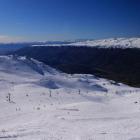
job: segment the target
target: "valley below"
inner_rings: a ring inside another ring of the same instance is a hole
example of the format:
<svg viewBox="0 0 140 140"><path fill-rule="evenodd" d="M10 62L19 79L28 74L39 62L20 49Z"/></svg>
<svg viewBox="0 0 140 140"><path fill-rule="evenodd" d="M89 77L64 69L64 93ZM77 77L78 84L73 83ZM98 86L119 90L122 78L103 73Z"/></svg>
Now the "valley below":
<svg viewBox="0 0 140 140"><path fill-rule="evenodd" d="M30 58L33 58L45 63L45 64L55 68L69 74L92 74L102 78L105 78L119 82L125 83L125 84L136 87L140 87L140 49L138 48L125 48L121 47L117 48L109 47L110 48L98 46L93 47L87 46L68 46L64 45L56 46L50 46L46 45L48 46L35 46L31 47L31 46L20 49L14 52L14 55L22 56L26 56Z"/></svg>

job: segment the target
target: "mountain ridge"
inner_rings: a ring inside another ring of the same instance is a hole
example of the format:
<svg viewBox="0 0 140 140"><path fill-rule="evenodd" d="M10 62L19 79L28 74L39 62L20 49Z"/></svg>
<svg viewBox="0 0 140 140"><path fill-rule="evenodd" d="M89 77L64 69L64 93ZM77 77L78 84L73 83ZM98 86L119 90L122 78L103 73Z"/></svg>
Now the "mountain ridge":
<svg viewBox="0 0 140 140"><path fill-rule="evenodd" d="M58 44L48 44L50 43L46 44L35 44L31 45L32 47L36 46L34 47L39 46L68 46L83 47L91 47L106 48L123 48L121 49L130 48L140 48L140 38L136 38L132 37L134 38L112 38L104 39L92 40L76 41L72 41L75 43L71 43L63 44L64 43Z"/></svg>

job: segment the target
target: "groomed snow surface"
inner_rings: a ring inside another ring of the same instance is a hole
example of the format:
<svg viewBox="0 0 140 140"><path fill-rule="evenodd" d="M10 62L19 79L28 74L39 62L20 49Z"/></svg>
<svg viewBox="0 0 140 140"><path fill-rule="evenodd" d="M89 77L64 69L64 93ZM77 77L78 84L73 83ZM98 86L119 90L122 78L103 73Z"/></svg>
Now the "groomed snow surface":
<svg viewBox="0 0 140 140"><path fill-rule="evenodd" d="M131 87L111 81L90 75L70 75L62 73L33 59L28 59L24 57L19 58L11 56L1 56L0 59L0 139L3 140L140 140L140 89Z"/></svg>

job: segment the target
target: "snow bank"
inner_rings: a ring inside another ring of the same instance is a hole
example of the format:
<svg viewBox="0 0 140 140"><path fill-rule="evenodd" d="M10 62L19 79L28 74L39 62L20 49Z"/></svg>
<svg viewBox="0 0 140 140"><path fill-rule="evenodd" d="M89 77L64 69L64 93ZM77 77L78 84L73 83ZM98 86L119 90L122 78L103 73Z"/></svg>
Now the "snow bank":
<svg viewBox="0 0 140 140"><path fill-rule="evenodd" d="M15 140L93 140L91 139L100 140L127 140L140 139L140 93L140 89L130 87L121 83L116 84L109 80L98 78L92 75L87 75L77 74L71 75L60 72L33 59L29 59L24 57L2 56L0 58L0 111L0 139Z"/></svg>

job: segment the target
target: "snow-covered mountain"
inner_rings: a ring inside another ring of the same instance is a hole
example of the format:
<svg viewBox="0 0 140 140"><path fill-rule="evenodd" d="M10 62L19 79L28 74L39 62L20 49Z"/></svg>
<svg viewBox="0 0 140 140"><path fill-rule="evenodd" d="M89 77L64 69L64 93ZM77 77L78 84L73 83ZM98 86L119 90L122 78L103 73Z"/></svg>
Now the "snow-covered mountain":
<svg viewBox="0 0 140 140"><path fill-rule="evenodd" d="M91 47L106 48L124 48L122 49L127 48L140 48L140 38L111 38L107 39L93 40L74 41L73 42L75 43L63 43L63 42L59 44L54 43L50 43L49 45L49 43L45 44L46 43L42 44L35 44L31 45L32 47L43 46L41 47L46 46L60 46L58 47L63 46L75 46L79 47L78 46L82 47L82 46L86 47L84 46Z"/></svg>
<svg viewBox="0 0 140 140"><path fill-rule="evenodd" d="M89 40L80 42L72 43L69 45L80 46L86 46L95 47L108 48L112 47L113 48L140 48L140 38L112 38L108 39L94 40Z"/></svg>
<svg viewBox="0 0 140 140"><path fill-rule="evenodd" d="M52 89L66 88L87 90L97 90L106 92L107 90L107 88L103 86L100 82L99 78L96 77L91 75L70 75L63 73L60 72L44 64L43 63L31 58L22 57L12 56L0 56L0 70L1 82L7 80L5 79L6 77L8 81L19 83L20 80L25 79L35 79L37 85L45 86L46 87ZM18 82L17 78L9 78L9 76L12 77L19 77L19 80ZM88 81L90 80L91 82Z"/></svg>
<svg viewBox="0 0 140 140"><path fill-rule="evenodd" d="M92 75L78 74L71 75L60 72L36 60L24 57L8 56L1 56L0 59L0 126L0 139L15 140L87 140L92 139L123 140L132 140L140 138L140 119L139 121L140 113L140 89L131 87L120 83L96 77Z"/></svg>

